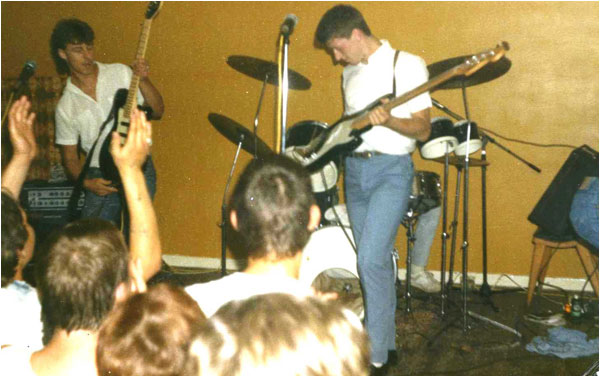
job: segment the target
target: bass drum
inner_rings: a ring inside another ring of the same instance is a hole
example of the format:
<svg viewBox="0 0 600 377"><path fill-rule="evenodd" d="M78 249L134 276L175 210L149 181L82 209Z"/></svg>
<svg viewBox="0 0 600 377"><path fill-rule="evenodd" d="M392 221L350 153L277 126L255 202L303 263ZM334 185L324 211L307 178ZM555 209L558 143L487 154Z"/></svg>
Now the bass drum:
<svg viewBox="0 0 600 377"><path fill-rule="evenodd" d="M468 120L463 120L458 122L454 126L454 133L459 143L454 152L458 156L465 156L467 153L467 145L469 150L469 154L476 152L482 147L482 142L479 135L477 125L475 122L471 122L470 136L471 137L467 138L468 126Z"/></svg>
<svg viewBox="0 0 600 377"><path fill-rule="evenodd" d="M454 133L453 123L449 118L443 117L437 117L431 120L431 131L430 136L427 141L423 143L419 142L418 145L419 145L422 157L426 159L433 159L443 157L447 152L452 153L458 144L458 140Z"/></svg>
<svg viewBox="0 0 600 377"><path fill-rule="evenodd" d="M306 286L322 292L338 292L338 301L350 309L362 319L364 315L364 308L357 267L357 256L355 250L353 235L350 228L335 226L327 226L321 228L313 233L304 249L299 274L299 281Z"/></svg>

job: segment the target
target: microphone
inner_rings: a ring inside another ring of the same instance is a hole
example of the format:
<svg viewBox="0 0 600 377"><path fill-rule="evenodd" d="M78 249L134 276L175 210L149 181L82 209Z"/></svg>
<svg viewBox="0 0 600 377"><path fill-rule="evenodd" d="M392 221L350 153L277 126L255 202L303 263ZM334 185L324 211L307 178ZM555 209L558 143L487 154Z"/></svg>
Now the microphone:
<svg viewBox="0 0 600 377"><path fill-rule="evenodd" d="M16 88L17 87L18 88L22 86L27 85L28 81L33 75L37 66L36 62L32 60L28 60L24 65L19 77Z"/></svg>
<svg viewBox="0 0 600 377"><path fill-rule="evenodd" d="M292 14L288 14L285 18L280 28L280 32L285 36L290 36L292 33L294 28L298 21L298 17L296 15Z"/></svg>

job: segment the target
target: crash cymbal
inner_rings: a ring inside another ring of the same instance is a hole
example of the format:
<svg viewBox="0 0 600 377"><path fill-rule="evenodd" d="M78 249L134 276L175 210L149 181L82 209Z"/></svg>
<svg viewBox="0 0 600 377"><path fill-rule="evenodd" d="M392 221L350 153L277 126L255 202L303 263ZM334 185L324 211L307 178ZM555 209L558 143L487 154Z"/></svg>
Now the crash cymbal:
<svg viewBox="0 0 600 377"><path fill-rule="evenodd" d="M458 166L463 167L465 164L465 157L459 157L452 155L454 156L448 156L448 161L450 165ZM479 167L484 166L489 166L489 161L475 158L469 158L469 166ZM431 160L434 161L439 162L443 164L445 163L445 157L436 158Z"/></svg>
<svg viewBox="0 0 600 377"><path fill-rule="evenodd" d="M252 132L236 122L222 115L214 113L210 113L208 118L212 125L225 137L236 145L242 141L242 148L254 156L255 144L255 138ZM264 157L273 154L270 148L258 137L256 137L256 141L257 157Z"/></svg>
<svg viewBox="0 0 600 377"><path fill-rule="evenodd" d="M276 63L271 62L247 56L230 56L227 60L227 64L236 70L246 75L261 81L264 81L268 75L267 82L276 86L278 85L278 67ZM288 83L289 89L302 90L308 90L311 86L311 82L306 78L300 74L288 68Z"/></svg>
<svg viewBox="0 0 600 377"><path fill-rule="evenodd" d="M436 87L435 90L446 89L461 89L464 81L465 87L468 87L484 83L495 79L503 75L509 71L512 63L508 58L503 57L496 62L490 62L474 73L472 75L468 76L461 75L453 78ZM472 56L461 56L434 63L427 67L429 72L430 78L432 78L450 69L463 63Z"/></svg>

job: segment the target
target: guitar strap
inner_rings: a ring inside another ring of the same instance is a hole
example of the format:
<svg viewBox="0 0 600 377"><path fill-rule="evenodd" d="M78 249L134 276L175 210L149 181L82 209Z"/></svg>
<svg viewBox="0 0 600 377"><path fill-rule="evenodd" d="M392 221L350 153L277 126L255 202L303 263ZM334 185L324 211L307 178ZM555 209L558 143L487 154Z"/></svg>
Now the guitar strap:
<svg viewBox="0 0 600 377"><path fill-rule="evenodd" d="M92 157L101 135L106 128L111 122L114 118L114 108L110 113L108 119L104 122L100 128L97 138L87 154L85 162L75 184L68 204L67 211L68 221L71 222L77 220L77 215L76 211L79 199L83 190L83 183L89 169L91 163ZM111 137L109 134L107 137Z"/></svg>
<svg viewBox="0 0 600 377"><path fill-rule="evenodd" d="M400 50L396 50L395 52L392 69L393 83L393 96L395 99L396 95L396 83L395 68Z"/></svg>

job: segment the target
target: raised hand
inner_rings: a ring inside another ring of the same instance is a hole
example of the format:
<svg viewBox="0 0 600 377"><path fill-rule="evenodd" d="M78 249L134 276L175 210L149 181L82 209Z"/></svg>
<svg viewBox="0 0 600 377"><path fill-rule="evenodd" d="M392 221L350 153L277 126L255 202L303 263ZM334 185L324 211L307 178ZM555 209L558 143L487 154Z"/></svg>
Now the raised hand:
<svg viewBox="0 0 600 377"><path fill-rule="evenodd" d="M38 151L33 128L36 114L32 112L30 112L31 104L26 96L23 96L12 105L8 115L9 119L9 123L8 128L11 142L13 146L15 157L25 157L32 159L36 156Z"/></svg>
<svg viewBox="0 0 600 377"><path fill-rule="evenodd" d="M152 135L151 124L146 119L145 114L137 109L133 109L130 118L130 125L126 141L124 145L120 145L120 137L117 132L113 132L112 137L110 150L114 160L115 164L121 173L125 170L134 168L141 169L141 167L146 160L149 153L152 140Z"/></svg>

